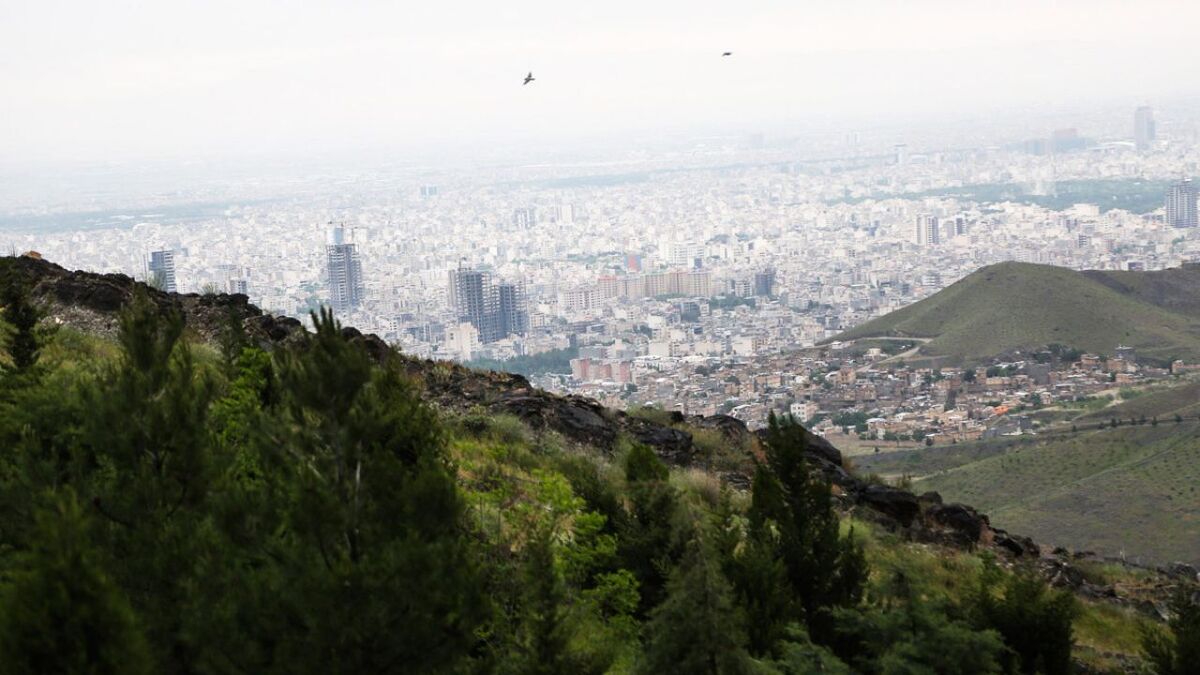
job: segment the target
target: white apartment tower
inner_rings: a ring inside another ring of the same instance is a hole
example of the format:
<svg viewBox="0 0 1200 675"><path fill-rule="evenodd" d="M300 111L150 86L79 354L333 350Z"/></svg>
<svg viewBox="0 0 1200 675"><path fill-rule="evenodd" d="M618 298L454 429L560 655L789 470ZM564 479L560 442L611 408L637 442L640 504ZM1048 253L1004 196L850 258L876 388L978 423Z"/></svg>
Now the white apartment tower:
<svg viewBox="0 0 1200 675"><path fill-rule="evenodd" d="M914 229L914 243L920 246L934 246L939 244L941 239L940 230L940 223L938 217L927 214L920 214L915 218Z"/></svg>

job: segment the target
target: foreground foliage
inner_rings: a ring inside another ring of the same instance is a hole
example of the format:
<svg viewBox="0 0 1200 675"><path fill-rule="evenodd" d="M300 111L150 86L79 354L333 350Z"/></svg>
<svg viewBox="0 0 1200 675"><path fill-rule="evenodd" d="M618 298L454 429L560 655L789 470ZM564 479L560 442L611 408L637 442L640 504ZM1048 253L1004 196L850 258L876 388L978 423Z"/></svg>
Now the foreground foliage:
<svg viewBox="0 0 1200 675"><path fill-rule="evenodd" d="M1031 577L966 564L941 580L901 546L880 544L865 526L842 527L828 484L805 459L805 434L790 418L772 419L749 496L706 486L702 475L672 473L648 447L625 441L613 456L571 447L551 433L534 433L513 417L434 412L393 356L377 363L343 334L329 313L316 316L307 346L266 353L231 331L219 355L185 341L182 320L140 298L122 314L117 355L105 358L66 332L51 343L23 318L9 334L8 352L30 355L0 383L0 673L921 673L1058 672L1071 650L1073 605ZM73 344L64 358L38 359Z"/></svg>

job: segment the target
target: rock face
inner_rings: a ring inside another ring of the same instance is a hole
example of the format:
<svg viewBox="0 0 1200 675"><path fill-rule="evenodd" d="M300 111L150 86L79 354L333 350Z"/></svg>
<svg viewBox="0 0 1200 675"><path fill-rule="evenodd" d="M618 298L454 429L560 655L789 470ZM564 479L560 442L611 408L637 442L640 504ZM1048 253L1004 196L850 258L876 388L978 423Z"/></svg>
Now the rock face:
<svg viewBox="0 0 1200 675"><path fill-rule="evenodd" d="M910 492L894 487L886 485L871 484L864 486L856 492L849 493L855 496L857 503L875 510L893 519L902 527L909 528L920 514L920 507L917 497Z"/></svg>
<svg viewBox="0 0 1200 675"><path fill-rule="evenodd" d="M577 396L559 396L533 388L523 376L505 373L476 371L454 363L417 359L397 354L380 338L345 326L343 335L361 344L374 359L397 358L410 375L424 383L426 399L444 409L465 412L482 409L492 414L511 414L535 429L553 430L572 441L611 452L623 435L652 447L666 462L686 466L697 459L697 449L689 429L716 430L732 443L754 453L763 432L752 433L741 420L724 415L686 417L674 412L665 425L605 408L593 400ZM266 348L304 344L310 337L303 324L294 318L273 316L250 304L244 295L208 294L169 294L147 287L125 275L73 272L43 260L23 257L6 259L12 271L29 281L35 297L46 306L50 320L92 333L112 336L117 331L117 313L139 289L164 312L177 311L184 317L188 330L203 340L216 341L232 320L240 322L248 336ZM991 528L986 517L964 504L943 504L935 492L918 497L898 487L864 483L845 469L841 453L828 441L805 430L809 459L838 490L846 507L868 510L872 519L916 539L967 548L991 545L1012 557L1038 557L1039 549L1031 540ZM749 476L732 473L723 475L728 485L749 488Z"/></svg>

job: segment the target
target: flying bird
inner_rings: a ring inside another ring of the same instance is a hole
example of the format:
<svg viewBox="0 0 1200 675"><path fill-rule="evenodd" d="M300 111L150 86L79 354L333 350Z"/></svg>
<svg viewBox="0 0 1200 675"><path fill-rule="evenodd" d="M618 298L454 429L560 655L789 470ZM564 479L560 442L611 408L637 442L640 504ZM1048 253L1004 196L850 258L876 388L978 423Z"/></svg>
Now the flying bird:
<svg viewBox="0 0 1200 675"><path fill-rule="evenodd" d="M526 85L535 80L535 79L532 74L532 72L529 72L525 77L523 82L523 86Z"/></svg>
<svg viewBox="0 0 1200 675"><path fill-rule="evenodd" d="M732 52L730 51L726 51L722 53L722 57L727 57L732 55Z"/></svg>

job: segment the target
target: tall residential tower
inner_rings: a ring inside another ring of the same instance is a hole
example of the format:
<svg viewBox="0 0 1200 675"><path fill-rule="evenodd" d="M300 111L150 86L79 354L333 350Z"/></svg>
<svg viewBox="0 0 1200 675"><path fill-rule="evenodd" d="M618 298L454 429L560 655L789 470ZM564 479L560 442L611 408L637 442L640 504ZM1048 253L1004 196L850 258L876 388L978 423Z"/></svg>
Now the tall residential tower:
<svg viewBox="0 0 1200 675"><path fill-rule="evenodd" d="M341 225L331 228L326 246L327 270L330 295L330 305L335 313L343 313L351 311L360 306L365 293L361 263L356 245L347 241L345 228Z"/></svg>
<svg viewBox="0 0 1200 675"><path fill-rule="evenodd" d="M495 342L511 335L524 335L528 330L528 319L525 288L521 282L497 282L489 272L457 267L449 273L449 289L451 303L460 321L469 323L477 329L479 341L483 343Z"/></svg>
<svg viewBox="0 0 1200 675"><path fill-rule="evenodd" d="M163 291L172 293L177 292L175 259L173 250L160 250L151 252L147 267L148 275L151 282Z"/></svg>
<svg viewBox="0 0 1200 675"><path fill-rule="evenodd" d="M1156 138L1156 127L1152 108L1148 106L1141 106L1135 110L1134 127L1134 138L1136 147L1138 151L1144 151L1151 148Z"/></svg>
<svg viewBox="0 0 1200 675"><path fill-rule="evenodd" d="M1198 226L1197 199L1197 189L1191 179L1184 179L1169 187L1166 195L1165 206L1165 219L1167 224L1177 227L1193 228Z"/></svg>

